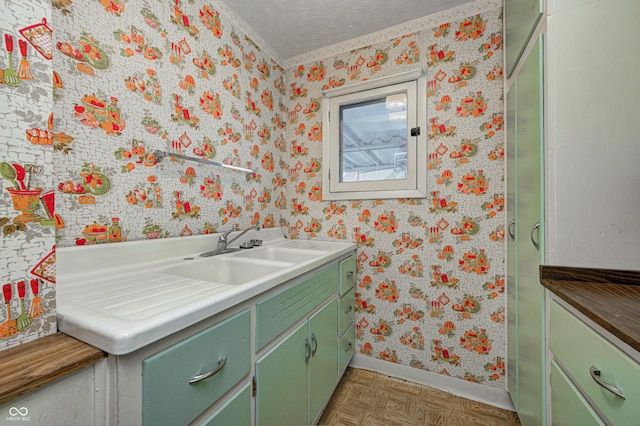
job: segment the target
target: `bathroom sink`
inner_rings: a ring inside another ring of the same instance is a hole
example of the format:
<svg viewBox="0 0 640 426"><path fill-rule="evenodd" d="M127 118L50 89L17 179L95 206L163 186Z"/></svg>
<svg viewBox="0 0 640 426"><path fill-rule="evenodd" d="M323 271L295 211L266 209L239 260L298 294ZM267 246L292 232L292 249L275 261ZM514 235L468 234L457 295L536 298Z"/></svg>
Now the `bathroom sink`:
<svg viewBox="0 0 640 426"><path fill-rule="evenodd" d="M230 256L239 259L258 259L262 260L299 263L313 260L327 253L325 250L314 250L296 249L277 247L263 247L251 249L242 250Z"/></svg>
<svg viewBox="0 0 640 426"><path fill-rule="evenodd" d="M265 262L248 259L241 259L229 256L221 256L200 260L195 260L171 267L163 270L163 273L198 280L227 285L241 285L273 273L280 272L284 268L290 267L293 263L279 262Z"/></svg>

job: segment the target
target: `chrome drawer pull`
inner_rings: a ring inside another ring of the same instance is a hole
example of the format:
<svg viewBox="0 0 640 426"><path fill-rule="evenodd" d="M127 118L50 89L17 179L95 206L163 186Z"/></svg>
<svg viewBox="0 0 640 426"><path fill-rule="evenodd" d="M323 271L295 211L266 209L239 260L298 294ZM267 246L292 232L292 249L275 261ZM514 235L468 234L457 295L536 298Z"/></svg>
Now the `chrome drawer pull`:
<svg viewBox="0 0 640 426"><path fill-rule="evenodd" d="M309 360L311 356L311 348L308 340L306 338L304 343L305 345L305 364L308 364Z"/></svg>
<svg viewBox="0 0 640 426"><path fill-rule="evenodd" d="M516 223L516 219L513 219L510 223L508 229L508 234L512 241L515 241L515 234L513 230L513 226L514 227Z"/></svg>
<svg viewBox="0 0 640 426"><path fill-rule="evenodd" d="M348 271L350 272L347 272L346 276L349 280L353 280L354 274L354 272L352 271Z"/></svg>
<svg viewBox="0 0 640 426"><path fill-rule="evenodd" d="M590 374L592 378L597 384L616 395L621 398L627 400L624 394L621 390L616 387L605 382L600 379L601 372L596 366L591 366L590 370Z"/></svg>
<svg viewBox="0 0 640 426"><path fill-rule="evenodd" d="M312 342L314 345L314 346L311 352L311 356L315 356L315 354L318 348L318 343L315 334L312 333L311 336Z"/></svg>
<svg viewBox="0 0 640 426"><path fill-rule="evenodd" d="M345 352L351 350L352 348L352 343L350 342L345 346L344 350Z"/></svg>
<svg viewBox="0 0 640 426"><path fill-rule="evenodd" d="M533 245L538 252L539 250L539 242L534 240L534 232L538 231L538 241L539 239L539 232L540 222L538 222L532 226L530 233L530 238Z"/></svg>
<svg viewBox="0 0 640 426"><path fill-rule="evenodd" d="M353 310L353 306L351 305L349 305L344 311L345 314L351 312Z"/></svg>
<svg viewBox="0 0 640 426"><path fill-rule="evenodd" d="M189 382L189 384L194 384L207 379L215 375L216 374L225 366L226 362L226 356L219 360L218 365L215 369L206 373L198 375L192 378Z"/></svg>

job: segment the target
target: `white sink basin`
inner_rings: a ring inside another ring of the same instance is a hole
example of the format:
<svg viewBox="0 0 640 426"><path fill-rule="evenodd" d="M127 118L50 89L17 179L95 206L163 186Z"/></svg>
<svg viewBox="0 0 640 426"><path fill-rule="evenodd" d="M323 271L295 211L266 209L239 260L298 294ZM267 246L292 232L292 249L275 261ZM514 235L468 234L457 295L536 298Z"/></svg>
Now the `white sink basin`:
<svg viewBox="0 0 640 426"><path fill-rule="evenodd" d="M238 259L258 259L268 261L273 261L299 263L316 259L321 256L329 252L325 250L306 250L277 247L260 247L262 248L257 248L242 250L228 256Z"/></svg>
<svg viewBox="0 0 640 426"><path fill-rule="evenodd" d="M232 256L218 256L199 260L187 261L183 264L165 269L162 273L193 279L207 281L214 283L229 285L241 285L266 276L267 275L280 272L283 268L290 267L293 263L279 262L264 262L247 259L243 259Z"/></svg>

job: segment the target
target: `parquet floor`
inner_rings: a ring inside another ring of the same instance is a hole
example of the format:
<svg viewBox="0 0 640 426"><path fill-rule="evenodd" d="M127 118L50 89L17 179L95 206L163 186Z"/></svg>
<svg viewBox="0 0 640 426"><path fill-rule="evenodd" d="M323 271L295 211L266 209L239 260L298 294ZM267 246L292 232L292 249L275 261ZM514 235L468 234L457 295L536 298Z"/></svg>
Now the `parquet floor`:
<svg viewBox="0 0 640 426"><path fill-rule="evenodd" d="M339 384L319 421L319 425L370 426L457 425L495 425L521 426L516 413L466 399L438 390L366 370L349 368Z"/></svg>

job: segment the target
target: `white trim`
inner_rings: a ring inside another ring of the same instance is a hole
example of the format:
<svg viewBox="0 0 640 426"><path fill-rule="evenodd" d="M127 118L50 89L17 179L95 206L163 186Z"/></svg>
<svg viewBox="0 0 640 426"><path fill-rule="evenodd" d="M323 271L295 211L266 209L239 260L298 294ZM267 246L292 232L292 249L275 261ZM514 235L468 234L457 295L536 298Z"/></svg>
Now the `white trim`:
<svg viewBox="0 0 640 426"><path fill-rule="evenodd" d="M323 91L323 162L325 166L322 173L323 183L323 200L427 198L427 137L426 82L426 69L418 69L389 76L365 81L344 87ZM371 99L377 99L386 94L391 94L397 92L407 94L407 179L352 182L342 182L338 176L341 162L340 142L340 110L341 106ZM422 131L416 136L410 136L409 131L416 126Z"/></svg>
<svg viewBox="0 0 640 426"><path fill-rule="evenodd" d="M514 406L508 393L504 390L469 382L463 380L432 372L426 371L403 365L392 363L356 353L350 363L350 367L363 369L377 372L437 389L465 398L475 401L511 411L516 411Z"/></svg>
<svg viewBox="0 0 640 426"><path fill-rule="evenodd" d="M331 45L286 59L282 63L284 70L300 65L346 53L359 48L384 42L407 34L432 28L446 22L453 22L471 16L494 10L503 7L503 0L477 0L471 3L397 25L360 37Z"/></svg>
<svg viewBox="0 0 640 426"><path fill-rule="evenodd" d="M357 83L345 86L330 89L323 91L324 98L341 96L358 92L407 82L416 80L426 74L426 70L421 68L416 70L400 73L390 76L367 80Z"/></svg>

